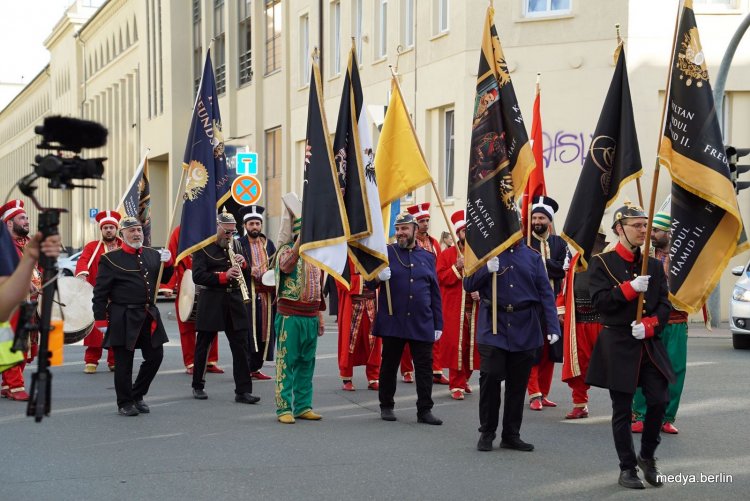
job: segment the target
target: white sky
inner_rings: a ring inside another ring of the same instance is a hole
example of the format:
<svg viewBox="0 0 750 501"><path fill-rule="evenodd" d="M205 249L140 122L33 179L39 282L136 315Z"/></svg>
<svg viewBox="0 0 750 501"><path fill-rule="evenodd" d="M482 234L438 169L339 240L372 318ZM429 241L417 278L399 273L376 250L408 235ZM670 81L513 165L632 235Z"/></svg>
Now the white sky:
<svg viewBox="0 0 750 501"><path fill-rule="evenodd" d="M1 51L0 62L0 82L7 83L29 83L49 61L49 54L43 43L55 25L63 15L68 5L72 4L74 0L1 0L0 5L0 43Z"/></svg>

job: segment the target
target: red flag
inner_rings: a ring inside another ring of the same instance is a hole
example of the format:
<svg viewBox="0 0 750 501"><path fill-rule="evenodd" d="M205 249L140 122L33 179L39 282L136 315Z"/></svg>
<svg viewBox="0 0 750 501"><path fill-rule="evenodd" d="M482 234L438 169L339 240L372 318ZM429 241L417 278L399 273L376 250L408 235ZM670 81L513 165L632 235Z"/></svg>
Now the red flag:
<svg viewBox="0 0 750 501"><path fill-rule="evenodd" d="M522 200L522 216L524 231L529 234L530 219L529 213L533 198L537 196L547 196L544 175L543 140L540 110L540 89L537 83L535 100L534 102L531 132L532 150L536 165L531 171Z"/></svg>

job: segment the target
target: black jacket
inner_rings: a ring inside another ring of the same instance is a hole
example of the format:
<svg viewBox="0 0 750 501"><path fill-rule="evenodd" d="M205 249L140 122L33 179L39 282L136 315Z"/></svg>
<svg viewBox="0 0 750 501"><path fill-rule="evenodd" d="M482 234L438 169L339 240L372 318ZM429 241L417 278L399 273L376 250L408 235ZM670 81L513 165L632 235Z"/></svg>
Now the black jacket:
<svg viewBox="0 0 750 501"><path fill-rule="evenodd" d="M196 330L203 331L215 331L244 330L249 328L249 321L237 280L231 280L223 285L220 280L220 274L231 268L227 250L222 248L216 243L212 243L207 246L193 253L193 280L196 285L203 286L198 293L198 300L196 324ZM239 245L235 245L236 253L240 255ZM233 239L229 244L234 244Z"/></svg>
<svg viewBox="0 0 750 501"><path fill-rule="evenodd" d="M633 337L631 323L636 319L638 296L629 300L620 285L631 280L640 274L642 256L638 250L634 261L628 261L614 250L594 256L591 263L589 288L593 305L600 315L603 328L599 335L591 357L586 382L591 385L633 394L639 384L638 377L642 357L648 356L654 364L670 383L674 381L674 374L666 350L659 337L661 331L668 321L671 306L668 299L668 287L662 264L654 258L648 258L648 273L651 277L648 288L644 295L643 318L654 317L658 323L654 328L655 336L640 341Z"/></svg>
<svg viewBox="0 0 750 501"><path fill-rule="evenodd" d="M96 320L108 320L109 325L104 342L104 347L121 346L133 350L145 321L156 320L156 327L151 334L152 346L157 347L169 341L160 317L158 308L153 304L156 279L161 265L159 251L143 246L138 254L131 254L121 248L104 254L100 258L93 298L93 312ZM166 283L171 278L173 267L164 267L161 282Z"/></svg>

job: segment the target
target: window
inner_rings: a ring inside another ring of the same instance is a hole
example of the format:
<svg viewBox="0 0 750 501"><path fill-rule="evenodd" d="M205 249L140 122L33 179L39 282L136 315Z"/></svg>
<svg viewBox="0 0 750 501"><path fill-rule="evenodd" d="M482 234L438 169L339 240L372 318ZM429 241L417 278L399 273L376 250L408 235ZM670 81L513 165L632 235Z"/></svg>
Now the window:
<svg viewBox="0 0 750 501"><path fill-rule="evenodd" d="M281 149L281 127L270 129L265 132L265 155L266 159L265 166L265 171L266 179L273 179L280 175Z"/></svg>
<svg viewBox="0 0 750 501"><path fill-rule="evenodd" d="M387 14L388 0L377 0L376 25L376 59L381 59L387 57Z"/></svg>
<svg viewBox="0 0 750 501"><path fill-rule="evenodd" d="M699 12L718 12L730 10L737 8L737 0L693 0L695 10Z"/></svg>
<svg viewBox="0 0 750 501"><path fill-rule="evenodd" d="M363 0L353 0L353 7L352 30L352 35L355 39L356 52L358 63L362 64L363 60L362 45L362 32L363 26L362 22L363 10Z"/></svg>
<svg viewBox="0 0 750 501"><path fill-rule="evenodd" d="M330 16L329 20L330 26L330 39L331 55L330 76L335 76L341 73L341 18L340 20L341 7L340 0L336 0L330 3Z"/></svg>
<svg viewBox="0 0 750 501"><path fill-rule="evenodd" d="M443 150L443 168L444 198L447 199L454 197L454 109L445 110L444 119Z"/></svg>
<svg viewBox="0 0 750 501"><path fill-rule="evenodd" d="M525 12L527 17L540 17L569 14L571 11L571 4L572 0L525 0Z"/></svg>
<svg viewBox="0 0 750 501"><path fill-rule="evenodd" d="M309 14L300 15L299 30L299 73L300 77L299 85L302 87L309 85L310 80L311 62L311 57L309 39Z"/></svg>
<svg viewBox="0 0 750 501"><path fill-rule="evenodd" d="M401 16L402 23L401 30L401 44L406 48L414 47L414 6L415 0L401 0L401 5L402 9Z"/></svg>
<svg viewBox="0 0 750 501"><path fill-rule="evenodd" d="M226 52L225 41L224 18L224 0L214 0L214 7L213 29L214 37L214 56L213 61L215 70L215 74L217 94L224 94L226 90Z"/></svg>
<svg viewBox="0 0 750 501"><path fill-rule="evenodd" d="M238 0L239 38L238 40L239 44L239 58L238 62L239 84L243 85L251 82L253 74L252 65L252 30L251 15L252 11L251 0Z"/></svg>
<svg viewBox="0 0 750 501"><path fill-rule="evenodd" d="M433 18L433 34L438 35L449 31L449 0L433 0L434 11Z"/></svg>
<svg viewBox="0 0 750 501"><path fill-rule="evenodd" d="M269 74L281 69L281 41L282 17L281 0L265 0L266 32L265 42L266 50L265 73Z"/></svg>
<svg viewBox="0 0 750 501"><path fill-rule="evenodd" d="M201 27L201 0L193 0L192 11L193 9L193 63L194 91L197 95L198 88L202 77L203 63Z"/></svg>

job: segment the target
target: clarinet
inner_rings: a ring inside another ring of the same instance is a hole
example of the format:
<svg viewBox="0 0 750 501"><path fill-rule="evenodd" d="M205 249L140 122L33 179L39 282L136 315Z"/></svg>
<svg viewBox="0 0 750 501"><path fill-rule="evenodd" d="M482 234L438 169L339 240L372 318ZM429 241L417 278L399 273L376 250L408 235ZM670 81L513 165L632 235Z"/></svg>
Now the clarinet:
<svg viewBox="0 0 750 501"><path fill-rule="evenodd" d="M234 243L234 239L232 239L228 248L228 252L231 263L240 271L240 275L237 279L241 292L244 304L250 303L251 300L249 292L248 287L241 269L235 260Z"/></svg>

